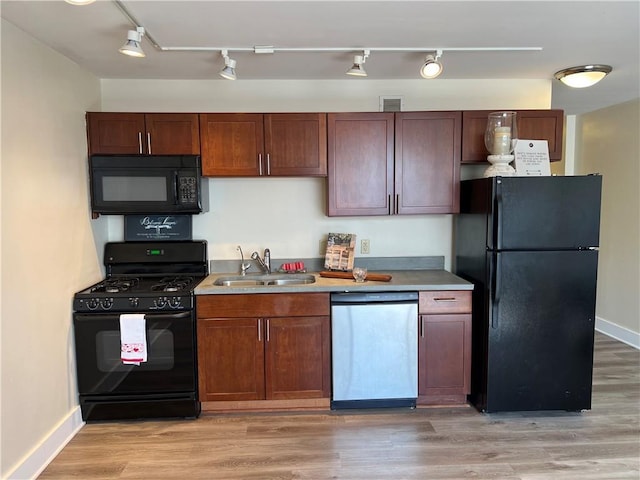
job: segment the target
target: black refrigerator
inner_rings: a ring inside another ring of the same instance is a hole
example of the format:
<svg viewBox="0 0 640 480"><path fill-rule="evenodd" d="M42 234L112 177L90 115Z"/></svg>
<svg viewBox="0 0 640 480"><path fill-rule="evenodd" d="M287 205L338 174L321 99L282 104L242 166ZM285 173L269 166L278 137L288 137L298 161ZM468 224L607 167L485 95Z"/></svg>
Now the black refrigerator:
<svg viewBox="0 0 640 480"><path fill-rule="evenodd" d="M455 273L473 283L471 402L480 412L493 412L555 410L578 411L591 408L595 307L602 177L598 175L583 176L515 177L495 177L461 181L461 211L455 220Z"/></svg>

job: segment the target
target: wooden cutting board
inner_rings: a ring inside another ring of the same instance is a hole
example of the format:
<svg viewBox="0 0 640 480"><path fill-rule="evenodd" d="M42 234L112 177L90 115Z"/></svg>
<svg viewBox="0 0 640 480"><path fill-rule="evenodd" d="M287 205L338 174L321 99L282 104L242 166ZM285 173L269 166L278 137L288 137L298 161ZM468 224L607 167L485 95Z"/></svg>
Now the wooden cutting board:
<svg viewBox="0 0 640 480"><path fill-rule="evenodd" d="M353 280L354 278L351 272L326 271L322 271L318 274L322 277L331 278L349 279ZM377 281L388 282L392 279L392 275L385 274L367 273L366 281Z"/></svg>

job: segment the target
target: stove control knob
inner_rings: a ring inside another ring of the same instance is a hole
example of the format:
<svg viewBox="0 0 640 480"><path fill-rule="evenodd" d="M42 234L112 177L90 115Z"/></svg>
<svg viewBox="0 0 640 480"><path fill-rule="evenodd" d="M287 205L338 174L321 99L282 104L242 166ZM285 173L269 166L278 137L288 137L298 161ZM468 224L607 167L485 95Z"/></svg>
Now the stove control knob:
<svg viewBox="0 0 640 480"><path fill-rule="evenodd" d="M102 302L102 308L106 310L110 309L113 305L113 298L104 298Z"/></svg>
<svg viewBox="0 0 640 480"><path fill-rule="evenodd" d="M174 308L179 308L181 305L181 297L172 297L170 301L170 307L176 309Z"/></svg>
<svg viewBox="0 0 640 480"><path fill-rule="evenodd" d="M161 309L166 307L167 305L167 301L166 297L159 297L156 302L157 307Z"/></svg>
<svg viewBox="0 0 640 480"><path fill-rule="evenodd" d="M94 298L90 298L92 299L87 300L86 304L88 309L92 310L96 309L98 307L99 303L98 299Z"/></svg>
<svg viewBox="0 0 640 480"><path fill-rule="evenodd" d="M139 303L139 298L137 297L131 297L129 298L130 306L133 307L138 307Z"/></svg>

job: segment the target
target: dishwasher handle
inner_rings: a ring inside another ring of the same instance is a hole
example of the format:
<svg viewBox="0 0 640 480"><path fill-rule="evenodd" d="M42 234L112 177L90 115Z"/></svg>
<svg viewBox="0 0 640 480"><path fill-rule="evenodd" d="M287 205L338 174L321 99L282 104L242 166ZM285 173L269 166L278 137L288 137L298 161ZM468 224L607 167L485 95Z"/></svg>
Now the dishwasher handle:
<svg viewBox="0 0 640 480"><path fill-rule="evenodd" d="M396 291L398 292L355 292L333 293L331 295L331 305L338 305L369 304L382 303L388 304L391 303L413 303L418 302L418 292Z"/></svg>

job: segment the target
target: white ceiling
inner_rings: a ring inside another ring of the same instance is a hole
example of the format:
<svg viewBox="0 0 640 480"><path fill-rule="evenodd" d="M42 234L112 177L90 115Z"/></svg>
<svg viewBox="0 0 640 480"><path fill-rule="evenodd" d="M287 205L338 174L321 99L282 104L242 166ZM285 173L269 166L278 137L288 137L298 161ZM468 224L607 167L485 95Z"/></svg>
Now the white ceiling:
<svg viewBox="0 0 640 480"><path fill-rule="evenodd" d="M369 1L207 0L195 1L122 0L124 7L161 47L227 47L237 62L238 81L249 79L347 79L352 82L373 79L420 79L418 70L428 49L443 48L443 73L435 80L424 80L425 84L447 79L552 79L555 71L571 66L598 63L611 65L614 71L598 84L586 89L572 89L552 80L552 107L564 109L567 114L579 114L640 97L640 1ZM184 52L160 51L144 37L142 45L147 56L140 60L117 53L133 26L113 0L100 0L88 6L72 6L61 0L37 1L1 0L1 16L101 78L146 79L221 79L217 74L224 64L219 51ZM406 48L425 48L425 52L372 52L366 64L367 79L344 76L359 48ZM259 55L252 52L233 52L234 47L252 47L257 45L318 48L353 47L351 52L279 52ZM540 51L461 52L446 49L469 47L542 47Z"/></svg>

